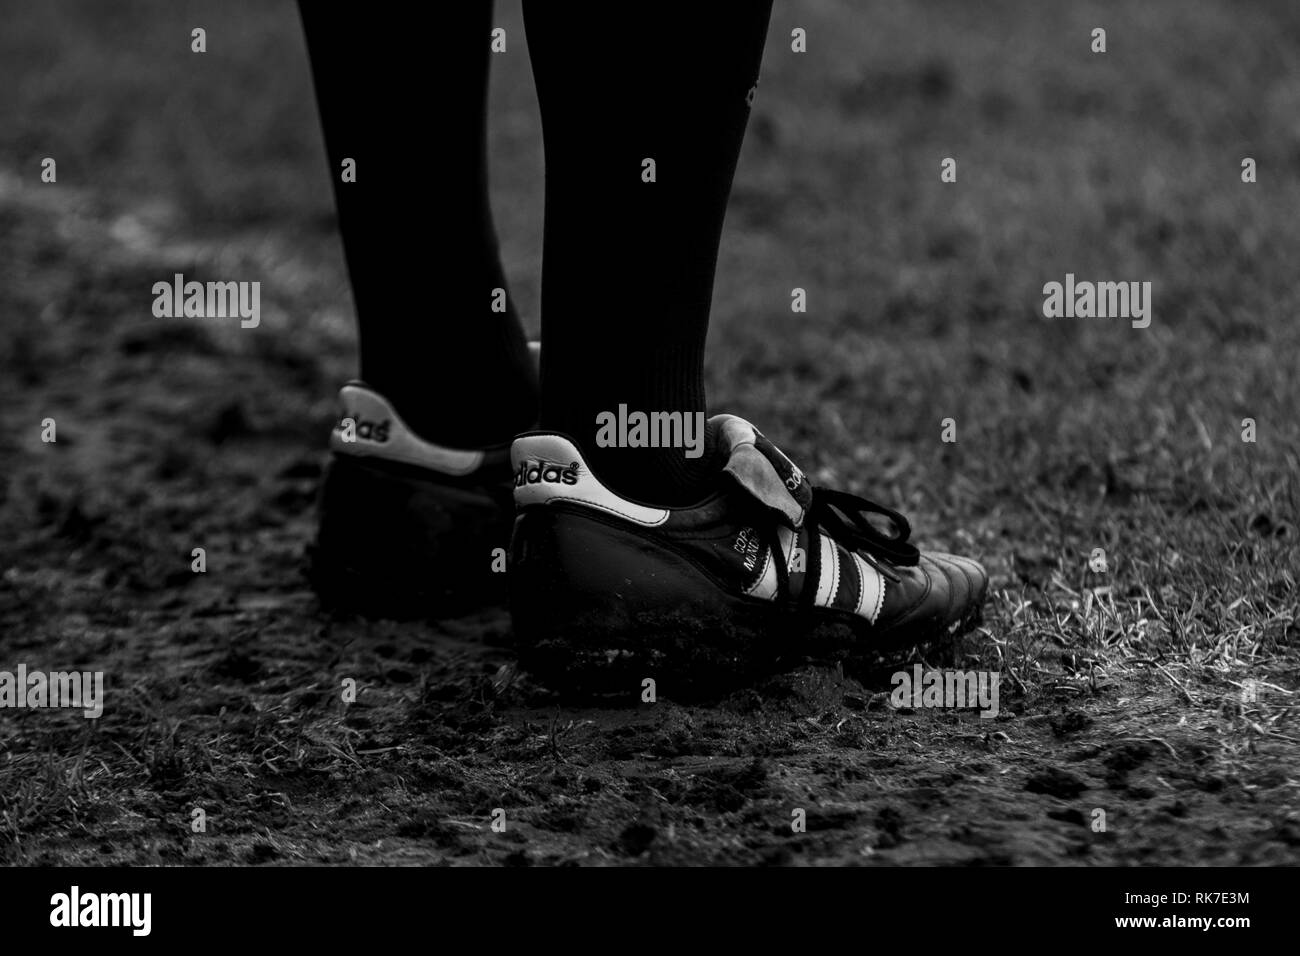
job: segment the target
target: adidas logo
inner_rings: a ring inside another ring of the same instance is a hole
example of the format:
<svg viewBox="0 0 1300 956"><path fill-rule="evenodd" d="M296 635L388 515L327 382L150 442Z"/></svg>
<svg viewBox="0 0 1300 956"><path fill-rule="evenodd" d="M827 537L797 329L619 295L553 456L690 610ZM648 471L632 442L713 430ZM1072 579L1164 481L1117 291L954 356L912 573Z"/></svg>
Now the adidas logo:
<svg viewBox="0 0 1300 956"><path fill-rule="evenodd" d="M342 433L342 440L346 442L353 442L360 439L382 443L389 441L390 419L385 419L379 422L368 421L353 414L347 414L335 428Z"/></svg>
<svg viewBox="0 0 1300 956"><path fill-rule="evenodd" d="M521 487L526 484L551 483L561 483L567 485L575 485L578 479L579 463L575 461L566 466L539 460L534 462L525 462L520 465L515 474L514 487Z"/></svg>

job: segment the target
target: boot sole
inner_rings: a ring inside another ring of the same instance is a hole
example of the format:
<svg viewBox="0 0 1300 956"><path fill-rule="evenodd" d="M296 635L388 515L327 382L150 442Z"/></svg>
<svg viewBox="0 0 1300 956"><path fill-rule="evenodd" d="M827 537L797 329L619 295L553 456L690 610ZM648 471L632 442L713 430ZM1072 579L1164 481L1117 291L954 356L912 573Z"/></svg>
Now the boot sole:
<svg viewBox="0 0 1300 956"><path fill-rule="evenodd" d="M813 611L729 593L681 554L612 523L551 509L522 513L517 521L510 576L512 617L522 665L554 690L577 696L640 695L643 679L654 678L658 692L682 700L713 697L807 663L838 664L855 673L875 672L917 645L933 646L959 637L980 624L983 593L956 618L898 625L881 631L851 612L824 609Z"/></svg>

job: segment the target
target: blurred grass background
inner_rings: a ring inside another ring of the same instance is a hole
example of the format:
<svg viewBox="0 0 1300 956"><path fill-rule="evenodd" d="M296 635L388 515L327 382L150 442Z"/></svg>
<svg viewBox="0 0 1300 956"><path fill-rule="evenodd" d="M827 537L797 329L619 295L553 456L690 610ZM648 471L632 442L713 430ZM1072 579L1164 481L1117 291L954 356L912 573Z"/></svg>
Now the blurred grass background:
<svg viewBox="0 0 1300 956"><path fill-rule="evenodd" d="M1300 6L1284 0L1115 3L779 1L720 253L708 367L713 408L749 416L819 482L866 494L909 512L920 541L980 557L994 574L987 625L959 662L1003 672L1004 706L1038 720L1071 699L1096 717L1098 740L1154 740L1202 775L1178 791L1195 809L1173 822L1129 794L1136 820L1115 858L1151 862L1195 855L1178 840L1195 829L1224 861L1249 861L1261 819L1293 806L1297 664L1298 281L1300 186ZM118 684L138 689L99 733L115 742L93 811L120 801L127 820L144 820L175 776L236 778L279 791L284 781L241 769L267 746L262 719L296 737L297 761L356 788L369 771L308 735L345 740L337 718L275 698L308 693L330 668L320 615L298 574L337 384L354 371L352 315L305 53L293 3L263 0L0 0L0 480L0 650L34 660L110 667ZM491 143L494 207L513 294L536 331L541 254L542 146L518 0L497 5L509 50L494 60ZM29 721L9 732L7 773L31 791L5 819L20 858L20 837L68 852L51 821L79 821L77 805L27 769L46 751L80 775L81 731ZM257 333L152 319L150 285L175 271L262 280L263 323ZM1070 272L1082 279L1153 282L1154 319L1144 331L1121 319L1043 319L1041 286ZM363 639L346 657L389 701L373 716L413 753L463 746L498 774L502 752L481 738L442 741L443 716L416 730L402 684ZM423 157L441 148L436 96L394 89L410 101L410 145L388 172L420 182ZM1004 756L981 749L1005 783L1066 744L1023 720ZM433 7L393 17L395 56L434 57L445 44ZM437 321L438 284L456 279L455 259L431 244L429 273L411 278L412 321ZM393 242L421 242L445 184L433 184L430 204L394 210ZM1012 812L1028 799L1014 781L999 812L1009 834L1047 832ZM438 693L482 669L482 658L458 651ZM216 573L195 582L187 558L195 541L207 544ZM173 718L200 735L197 753L175 744ZM57 417L59 445L41 445L34 422ZM427 658L428 627L394 629ZM226 709L256 718L233 736L219 722ZM786 756L815 776L818 757L798 744ZM1281 825L1275 852L1293 855L1295 821ZM58 159L58 186L39 183L42 157ZM1106 575L1087 572L1093 548L1108 552ZM208 53L190 53L192 27L207 29ZM792 288L808 290L808 313L790 313ZM157 737L145 782L135 752ZM1244 156L1258 161L1258 183L1240 182ZM969 755L938 749L934 761L961 767ZM939 181L944 157L958 160L957 183ZM790 52L793 28L807 30L808 53ZM1093 28L1107 29L1108 52L1090 52ZM1258 443L1240 441L1244 417L1258 421ZM353 807L340 823L372 838ZM941 442L942 419L956 419L957 443ZM330 816L328 852L346 860ZM1259 703L1242 700L1246 680L1260 681ZM1030 858L1061 860L1050 844Z"/></svg>
<svg viewBox="0 0 1300 956"><path fill-rule="evenodd" d="M998 3L805 1L776 4L758 96L733 195L719 266L709 366L713 406L749 416L825 481L893 500L917 514L921 536L1010 562L1018 548L1050 547L1067 563L1100 545L1157 563L1166 544L1219 566L1225 541L1248 538L1264 515L1271 547L1293 543L1297 436L1296 210L1300 208L1300 8L1286 2ZM161 248L194 248L219 259L225 250L265 267L264 298L285 315L298 349L318 354L333 379L351 369L351 314L303 43L293 3L187 1L172 3L5 2L0 51L5 77L0 144L9 195L39 195L39 159L57 157L60 190L128 240L139 229ZM497 6L509 51L494 58L491 146L495 212L515 296L536 330L541 248L542 146L518 2ZM1043 319L1041 286L1070 272L1082 279L1152 281L1154 321L1142 331L1121 320ZM445 148L431 91L393 90L410 100L410 150L391 158L390 174L420 180L422 155ZM433 12L394 17L395 56L429 57L458 38L440 35ZM430 204L395 211L393 241L419 242L445 184L433 184ZM437 262L453 262L431 245L429 285L412 285L413 314L436 322ZM208 53L190 53L191 27L207 29ZM808 290L808 314L789 312L793 287ZM1242 418L1258 420L1258 445L1240 442ZM1259 183L1241 183L1244 156L1257 160ZM957 159L957 183L939 181L944 157ZM955 418L958 442L940 442L941 420ZM1091 30L1107 30L1107 53L1091 53ZM793 28L807 30L808 53L791 52Z"/></svg>

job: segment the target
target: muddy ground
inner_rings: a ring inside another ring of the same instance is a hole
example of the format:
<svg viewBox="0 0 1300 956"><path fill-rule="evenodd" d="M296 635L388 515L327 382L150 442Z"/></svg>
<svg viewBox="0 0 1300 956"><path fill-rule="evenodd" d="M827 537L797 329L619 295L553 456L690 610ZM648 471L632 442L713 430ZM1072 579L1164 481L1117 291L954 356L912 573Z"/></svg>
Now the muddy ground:
<svg viewBox="0 0 1300 956"><path fill-rule="evenodd" d="M956 4L779 4L720 260L709 370L713 406L751 417L818 481L899 505L923 544L977 556L994 575L985 627L926 662L1001 674L1001 714L891 707L888 682L811 667L712 702L575 701L562 699L515 667L508 615L496 612L444 622L371 622L322 612L302 573L337 387L354 369L352 317L302 46L291 4L123 4L110 20L95 4L62 1L10 11L0 49L8 100L0 132L0 668L104 670L108 697L100 721L47 711L0 711L0 860L9 864L1183 864L1274 864L1300 861L1297 570L1296 242L1300 239L1300 12L1286 4L1150 3L1141 6L1002 4L994 18ZM513 41L494 78L493 170L499 227L517 296L536 329L541 150L517 8L499 11ZM1155 283L1154 322L1043 320L1040 286L1067 273ZM263 282L263 322L154 319L150 287L175 273ZM206 23L214 51L200 63L187 50L188 29ZM1105 60L1088 52L1088 30L1104 20L1113 44ZM813 289L808 315L789 314L792 286ZM815 39L804 59L787 51L794 25ZM59 156L58 184L38 180L43 156ZM958 156L959 182L941 184L939 160ZM1241 183L1241 157L1258 159L1259 182ZM435 315L436 282L411 291ZM355 704L340 700L345 678L361 688ZM191 571L193 548L206 550L206 573Z"/></svg>

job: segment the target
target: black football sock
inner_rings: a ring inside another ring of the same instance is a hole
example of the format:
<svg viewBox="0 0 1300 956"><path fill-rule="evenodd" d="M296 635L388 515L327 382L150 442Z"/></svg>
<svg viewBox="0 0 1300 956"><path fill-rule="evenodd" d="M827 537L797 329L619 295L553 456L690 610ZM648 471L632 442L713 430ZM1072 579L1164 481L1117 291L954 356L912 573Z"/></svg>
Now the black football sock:
<svg viewBox="0 0 1300 956"><path fill-rule="evenodd" d="M543 279L542 425L574 437L594 471L619 494L662 505L687 504L699 498L712 474L708 450L693 458L683 448L624 447L609 441L637 443L633 413L679 413L697 422L705 412L703 359L716 259L725 209L756 84L771 5L770 0L711 0L707 3L661 2L648 7L634 29L611 32L604 4L567 0L524 0L525 22L542 117L546 167ZM616 428L602 430L612 415Z"/></svg>
<svg viewBox="0 0 1300 956"><path fill-rule="evenodd" d="M538 388L524 333L508 295L493 293L506 288L488 201L486 145L486 113L492 19L490 0L438 5L436 37L402 24L402 17L347 4L299 0L309 52L347 262L358 317L361 377L391 400L402 418L423 438L449 446L474 447L506 441L537 422ZM344 159L356 160L355 182L342 182Z"/></svg>

